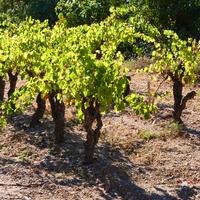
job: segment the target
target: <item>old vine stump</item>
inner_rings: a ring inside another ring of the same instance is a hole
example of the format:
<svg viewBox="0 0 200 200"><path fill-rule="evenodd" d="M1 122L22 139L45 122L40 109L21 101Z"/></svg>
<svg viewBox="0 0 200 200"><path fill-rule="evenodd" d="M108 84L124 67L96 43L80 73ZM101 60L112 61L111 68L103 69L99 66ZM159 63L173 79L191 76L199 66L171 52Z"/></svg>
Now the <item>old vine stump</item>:
<svg viewBox="0 0 200 200"><path fill-rule="evenodd" d="M62 100L58 100L56 94L57 94L56 92L52 92L49 96L49 100L51 107L52 114L53 120L55 124L55 143L60 143L64 142L64 120L65 110L65 106Z"/></svg>

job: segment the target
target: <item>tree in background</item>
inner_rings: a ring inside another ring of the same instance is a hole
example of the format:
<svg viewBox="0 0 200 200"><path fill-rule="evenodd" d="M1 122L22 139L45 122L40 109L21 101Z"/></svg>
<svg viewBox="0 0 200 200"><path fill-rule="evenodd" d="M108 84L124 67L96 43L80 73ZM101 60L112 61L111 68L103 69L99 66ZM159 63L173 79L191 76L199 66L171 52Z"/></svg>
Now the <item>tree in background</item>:
<svg viewBox="0 0 200 200"><path fill-rule="evenodd" d="M58 0L34 0L36 1L20 0L15 1L13 0L0 0L0 20L6 20L19 24L20 22L25 20L27 16L30 16L35 19L39 19L41 22L47 19L48 19L50 25L53 25L58 20L57 16L55 12L55 8L57 4Z"/></svg>
<svg viewBox="0 0 200 200"><path fill-rule="evenodd" d="M143 13L144 21L149 21L153 25L154 25L161 30L166 29L172 30L178 34L181 39L185 39L189 37L199 39L200 37L199 29L200 25L200 0L170 0L166 1L160 0L125 0L69 0L34 0L30 1L26 0L0 0L0 20L8 19L13 22L18 23L25 20L26 16L31 16L35 19L39 19L41 21L48 19L51 26L59 19L65 19L67 27L73 27L78 25L87 24L97 23L107 18L110 14L110 7L120 7L124 6L128 8L131 4L137 6L141 13ZM133 15L135 13L129 13Z"/></svg>
<svg viewBox="0 0 200 200"><path fill-rule="evenodd" d="M0 20L2 21L7 20L11 22L18 23L20 23L23 19L24 21L24 3L22 1L6 0L0 0Z"/></svg>
<svg viewBox="0 0 200 200"><path fill-rule="evenodd" d="M31 16L35 19L39 19L42 22L47 19L48 19L50 25L54 25L57 20L58 20L57 16L55 12L55 8L58 2L58 0L38 0L32 1L24 0L25 4L26 4L25 13L26 15Z"/></svg>
<svg viewBox="0 0 200 200"><path fill-rule="evenodd" d="M98 23L106 18L110 15L110 7L119 7L124 6L129 4L129 1L119 0L71 0L63 1L65 0L60 0L57 5L56 10L57 16L61 19L65 19L67 27L74 27L80 25L87 24L89 25L93 23Z"/></svg>
<svg viewBox="0 0 200 200"><path fill-rule="evenodd" d="M170 0L166 1L160 0L135 0L135 2L139 5L141 12L145 13L144 14L144 17L149 18L151 24L155 25L155 26L161 30L162 29L169 29L174 31L178 34L181 39L186 39L189 37L196 38L194 39L199 39L200 37L199 26L200 28L200 1L198 0Z"/></svg>

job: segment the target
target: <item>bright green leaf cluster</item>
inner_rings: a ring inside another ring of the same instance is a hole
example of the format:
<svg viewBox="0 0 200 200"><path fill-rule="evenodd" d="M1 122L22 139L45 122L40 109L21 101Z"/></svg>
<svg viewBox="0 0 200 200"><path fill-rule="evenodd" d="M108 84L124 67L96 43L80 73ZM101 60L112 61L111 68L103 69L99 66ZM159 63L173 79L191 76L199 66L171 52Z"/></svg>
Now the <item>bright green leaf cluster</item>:
<svg viewBox="0 0 200 200"><path fill-rule="evenodd" d="M0 72L5 75L7 71L11 69L17 72L21 78L27 81L23 86L12 95L9 101L3 104L4 114L8 115L15 111L21 110L30 105L38 93L41 93L42 97L55 91L61 100L64 94L67 102L75 101L75 104L79 110L79 116L81 116L81 107L83 99L87 99L85 106L86 108L91 98L100 104L103 113L109 109L112 102L115 102L115 110L118 111L125 108L124 97L123 95L128 83L126 76L127 70L122 66L123 58L121 52L117 51L118 47L121 43L128 42L135 45L138 38L151 43L156 41L152 37L145 35L145 31L140 32L134 27L146 28L142 22L142 18L136 12L135 19L127 23L127 20L123 20L119 15L125 15L128 10L124 9L117 9L117 12L111 9L112 15L99 24L85 25L72 28L66 28L65 25L59 22L51 29L46 21L42 23L36 20L29 18L18 26L11 32L8 30L1 31L0 39ZM143 114L145 118L149 118L149 114L153 108L149 107L142 98L137 102L132 96L128 99L134 111L138 114Z"/></svg>
<svg viewBox="0 0 200 200"><path fill-rule="evenodd" d="M155 47L156 47L156 50L152 53L154 61L154 62L149 69L146 69L146 71L151 71L156 72L159 74L168 74L172 73L172 75L176 75L183 78L180 78L187 83L191 85L192 84L196 81L198 77L197 74L197 66L199 62L198 54L198 46L199 46L196 41L196 40L189 39L186 41L180 39L177 34L170 30L165 30L163 34L164 34L167 40L167 43L165 44L158 43ZM182 63L183 68L180 68L180 63Z"/></svg>

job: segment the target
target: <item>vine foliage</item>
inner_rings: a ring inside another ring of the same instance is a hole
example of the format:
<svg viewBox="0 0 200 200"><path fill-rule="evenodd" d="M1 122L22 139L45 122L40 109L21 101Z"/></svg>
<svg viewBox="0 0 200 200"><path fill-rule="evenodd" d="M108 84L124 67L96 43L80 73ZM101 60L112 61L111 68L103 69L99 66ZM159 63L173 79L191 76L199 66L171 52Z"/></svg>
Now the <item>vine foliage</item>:
<svg viewBox="0 0 200 200"><path fill-rule="evenodd" d="M136 45L138 38L153 44L156 40L135 28L139 26L141 30L148 28L148 32L155 33L155 29L143 24L142 18L137 12L136 8L132 7L132 12L136 12L134 17L124 21L122 16L126 15L128 11L125 8L117 9L112 8L110 16L100 23L95 23L89 26L83 25L71 28L66 28L64 24L59 21L56 25L50 28L47 21L41 22L29 18L24 22L19 25L11 24L9 28L1 30L0 39L0 75L5 78L7 73L11 71L27 81L20 88L13 91L8 100L2 104L2 118L4 118L14 112L22 112L26 107L30 106L37 96L38 109L32 119L31 125L37 124L43 115L45 105L44 100L48 98L51 104L53 119L55 123L55 139L57 143L64 142L64 118L65 102L70 104L74 103L78 111L80 119L84 120L84 124L87 134L87 140L85 143L85 160L87 163L91 162L93 157L94 147L98 141L102 125L101 116L110 109L110 105L114 102L114 108L116 112L125 109L127 101L137 114L143 114L145 118L149 118L151 111L156 109L153 105L148 105L143 97L139 98L139 94L132 94L125 97L123 96L129 82L127 78L127 69L123 67L123 56L117 49L120 44L126 42L130 42L137 49ZM97 128L93 131L92 127L93 122L97 124ZM6 123L2 119L2 124Z"/></svg>

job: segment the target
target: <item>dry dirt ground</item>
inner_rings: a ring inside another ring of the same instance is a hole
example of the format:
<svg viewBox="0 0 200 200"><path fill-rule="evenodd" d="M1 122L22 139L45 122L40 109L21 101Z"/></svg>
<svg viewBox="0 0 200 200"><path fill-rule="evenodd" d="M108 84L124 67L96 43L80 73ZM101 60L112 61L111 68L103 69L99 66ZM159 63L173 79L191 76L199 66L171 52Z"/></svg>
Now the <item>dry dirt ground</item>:
<svg viewBox="0 0 200 200"><path fill-rule="evenodd" d="M29 123L34 110L35 105L28 109L22 114L16 115L9 119L8 125L3 131L0 136L0 200L10 199L39 200L104 200L102 199L111 200L117 199L132 200L173 200L177 199L186 200L196 200L200 199L200 122L199 116L200 112L200 102L199 83L192 88L184 87L184 94L191 89L197 91L197 96L189 102L182 116L185 126L181 127L173 123L172 116L172 110L173 100L171 91L173 85L169 82L164 82L159 89L160 98L156 99L159 109L156 114L152 114L152 118L146 121L141 116L137 116L128 108L124 111L116 114L111 109L103 118L104 124L101 137L96 149L94 162L89 165L84 165L83 161L84 151L83 146L86 135L81 124L75 123L75 108L66 108L66 125L65 142L59 146L54 144L54 127L48 106L45 116L41 121L42 123L34 128L29 128ZM147 81L149 77L147 74L137 75L131 73L132 78L131 83L131 92L137 91L146 96L147 88ZM151 84L151 90L155 91L162 79L158 79L157 81Z"/></svg>

